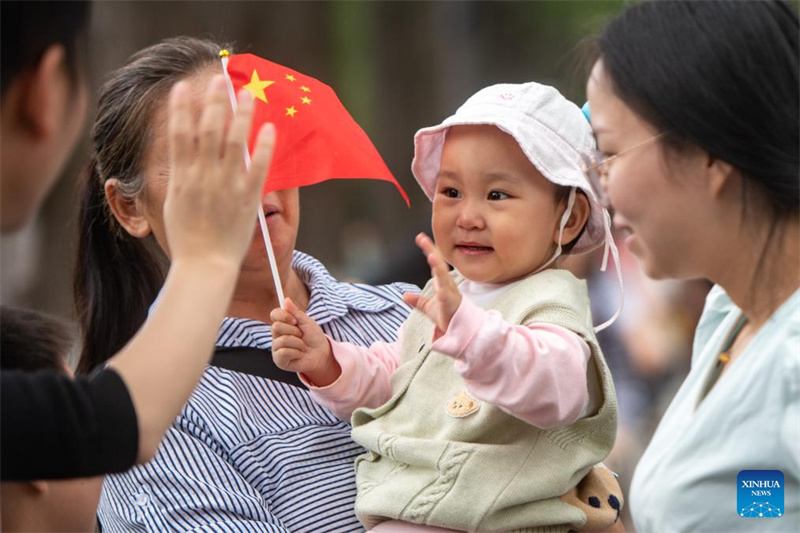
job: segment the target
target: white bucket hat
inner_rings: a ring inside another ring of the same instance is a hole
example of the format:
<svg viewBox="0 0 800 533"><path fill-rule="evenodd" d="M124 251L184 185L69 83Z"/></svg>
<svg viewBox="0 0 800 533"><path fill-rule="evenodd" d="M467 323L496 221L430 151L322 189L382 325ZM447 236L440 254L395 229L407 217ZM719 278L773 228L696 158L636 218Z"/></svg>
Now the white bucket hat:
<svg viewBox="0 0 800 533"><path fill-rule="evenodd" d="M614 258L621 294L620 304L613 317L595 329L599 331L613 323L620 313L624 294L617 250L611 234L611 221L608 213L599 203L581 167L581 155L590 153L596 147L590 124L581 109L561 95L555 88L533 82L521 84L498 84L482 89L475 94L439 125L421 129L414 135L415 152L412 164L412 172L428 198L433 200L446 134L450 127L461 125L493 125L513 137L529 160L544 177L553 183L582 190L589 200L590 214L584 231L570 253L585 253L605 244L602 270L606 269L609 251ZM575 193L573 189L564 218L561 222L562 229L572 208ZM560 254L560 246L551 261Z"/></svg>
<svg viewBox="0 0 800 533"><path fill-rule="evenodd" d="M588 252L603 244L606 237L604 214L580 166L581 154L589 154L596 147L591 128L580 108L565 98L553 87L531 82L523 84L499 84L484 88L468 99L455 113L437 126L420 129L415 136L415 153L412 165L412 172L429 199L433 200L446 134L450 127L458 125L493 125L512 136L533 165L548 180L558 185L581 188L589 199L591 210L585 230L571 253Z"/></svg>

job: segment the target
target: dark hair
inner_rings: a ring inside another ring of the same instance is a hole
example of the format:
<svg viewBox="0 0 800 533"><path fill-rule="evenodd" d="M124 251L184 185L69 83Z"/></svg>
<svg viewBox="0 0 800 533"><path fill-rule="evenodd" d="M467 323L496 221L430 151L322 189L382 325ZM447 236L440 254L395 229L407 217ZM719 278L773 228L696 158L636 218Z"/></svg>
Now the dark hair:
<svg viewBox="0 0 800 533"><path fill-rule="evenodd" d="M785 238L787 223L800 212L800 28L797 14L783 1L673 0L643 2L627 9L607 27L597 41L596 48L615 93L637 114L664 134L662 142L670 155L693 145L736 168L742 175L742 218L746 221L755 207L767 225L768 231L753 278L751 299L760 286L755 281L764 277L766 266L774 267L781 259L777 254L767 259L768 253Z"/></svg>
<svg viewBox="0 0 800 533"><path fill-rule="evenodd" d="M145 191L144 161L154 133L154 118L175 83L197 73L219 61L218 54L222 47L210 41L187 37L180 37L163 41L134 54L123 67L111 74L100 90L96 121L92 129L93 157L81 185L78 252L73 280L77 314L83 343L77 372L87 373L119 351L138 330L146 319L149 307L155 299L164 281L163 255L155 251L156 246L146 240L133 237L120 227L111 213L104 194L104 183L111 178L118 180L117 191L127 200L133 200Z"/></svg>
<svg viewBox="0 0 800 533"><path fill-rule="evenodd" d="M742 173L747 187L761 196L777 218L798 212L800 195L800 29L797 14L783 1L648 1L630 7L611 23L597 41L597 50L616 94L643 119L665 134L665 146L675 149L691 145L699 146L713 157L726 161Z"/></svg>
<svg viewBox="0 0 800 533"><path fill-rule="evenodd" d="M9 370L19 370L27 372L34 372L40 370L50 370L65 375L67 357L75 343L75 337L70 326L64 321L53 316L29 310L0 306L0 369L4 371Z"/></svg>
<svg viewBox="0 0 800 533"><path fill-rule="evenodd" d="M54 44L62 44L65 50L65 62L74 86L79 74L79 68L86 64L86 40L91 8L91 3L85 0L49 1L3 0L0 5L0 96L4 96L7 89L17 76L38 64L46 50Z"/></svg>

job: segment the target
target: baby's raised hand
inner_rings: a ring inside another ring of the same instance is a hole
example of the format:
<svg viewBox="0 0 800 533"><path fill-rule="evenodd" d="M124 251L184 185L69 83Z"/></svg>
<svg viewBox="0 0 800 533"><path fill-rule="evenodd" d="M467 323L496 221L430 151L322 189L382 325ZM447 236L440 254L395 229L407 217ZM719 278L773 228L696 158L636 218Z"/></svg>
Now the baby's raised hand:
<svg viewBox="0 0 800 533"><path fill-rule="evenodd" d="M416 236L416 243L425 254L432 273L433 285L435 293L429 298L416 294L407 293L403 295L404 301L422 312L432 320L440 332L444 333L447 329L453 316L461 303L462 296L450 274L447 264L439 250L427 235L421 233Z"/></svg>
<svg viewBox="0 0 800 533"><path fill-rule="evenodd" d="M341 374L341 369L333 354L329 341L318 324L296 306L288 297L285 302L285 309L276 308L271 312L273 341L272 354L275 364L283 370L301 373L317 387L324 387L336 381Z"/></svg>

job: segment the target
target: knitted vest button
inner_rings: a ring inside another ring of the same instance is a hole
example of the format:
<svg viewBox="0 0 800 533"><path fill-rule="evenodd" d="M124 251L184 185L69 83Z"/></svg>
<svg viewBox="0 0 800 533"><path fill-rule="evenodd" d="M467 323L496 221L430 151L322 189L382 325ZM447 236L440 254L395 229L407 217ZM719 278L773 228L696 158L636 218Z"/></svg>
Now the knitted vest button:
<svg viewBox="0 0 800 533"><path fill-rule="evenodd" d="M458 391L452 399L447 402L445 409L448 415L458 418L466 417L478 411L480 406L480 402L465 391Z"/></svg>

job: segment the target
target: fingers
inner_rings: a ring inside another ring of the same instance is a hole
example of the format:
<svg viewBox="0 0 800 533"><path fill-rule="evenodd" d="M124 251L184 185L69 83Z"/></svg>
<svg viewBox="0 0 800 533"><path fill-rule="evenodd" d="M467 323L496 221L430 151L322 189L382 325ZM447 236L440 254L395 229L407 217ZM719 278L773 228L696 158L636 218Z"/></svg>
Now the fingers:
<svg viewBox="0 0 800 533"><path fill-rule="evenodd" d="M220 145L223 128L221 127L225 122L226 117L230 110L230 103L227 95L224 76L218 74L211 81L206 92L204 103L204 107L199 126L199 154L200 164L206 166L214 165L220 156Z"/></svg>
<svg viewBox="0 0 800 533"><path fill-rule="evenodd" d="M408 293L403 293L402 296L403 301L407 304L412 307L416 307L418 301L420 297L420 294Z"/></svg>
<svg viewBox="0 0 800 533"><path fill-rule="evenodd" d="M270 317L273 322L271 327L272 329L272 335L275 343L279 337L290 336L298 338L302 338L303 336L302 330L296 326L297 322L295 318L286 310L280 308L276 308L270 313Z"/></svg>
<svg viewBox="0 0 800 533"><path fill-rule="evenodd" d="M297 327L293 325L287 323L281 322L273 322L272 327L272 331L273 339L278 337L287 335L296 337L301 338L303 337L302 331Z"/></svg>
<svg viewBox="0 0 800 533"><path fill-rule="evenodd" d="M172 176L170 182L180 186L180 180L186 177L187 173L183 170L191 165L193 157L194 135L190 105L190 91L186 82L182 81L175 84L171 91L169 99L169 109L168 130Z"/></svg>
<svg viewBox="0 0 800 533"><path fill-rule="evenodd" d="M237 108L227 135L225 147L223 167L224 168L223 179L232 179L240 174L243 167L245 148L249 134L253 108L253 104L252 97L248 91L242 90L239 95Z"/></svg>
<svg viewBox="0 0 800 533"><path fill-rule="evenodd" d="M249 174L247 178L248 182L248 188L253 188L251 190L262 191L274 150L276 135L274 125L270 123L266 123L262 127L259 133L251 161L251 166Z"/></svg>
<svg viewBox="0 0 800 533"><path fill-rule="evenodd" d="M300 326L316 324L317 323L297 307L297 306L291 299L287 297L285 301L285 310L289 312L296 321L296 325Z"/></svg>
<svg viewBox="0 0 800 533"><path fill-rule="evenodd" d="M416 236L416 243L425 254L433 276L437 290L440 283L444 283L445 278L450 279L449 269L446 262L438 249L430 238L422 232Z"/></svg>
<svg viewBox="0 0 800 533"><path fill-rule="evenodd" d="M404 293L402 296L403 301L411 307L416 307L418 300L422 297L418 294L410 293Z"/></svg>
<svg viewBox="0 0 800 533"><path fill-rule="evenodd" d="M300 372L304 370L306 365L307 347L304 341L296 336L288 335L276 336L275 331L277 324L273 324L273 338L272 353L275 364L280 368L287 371ZM287 324L283 324L283 326L292 327Z"/></svg>
<svg viewBox="0 0 800 533"><path fill-rule="evenodd" d="M300 338L290 335L275 337L273 339L272 351L285 350L294 350L301 353L305 353L307 351L307 347L304 341Z"/></svg>
<svg viewBox="0 0 800 533"><path fill-rule="evenodd" d="M429 299L419 294L407 293L402 294L402 300L410 306L424 312L429 301Z"/></svg>
<svg viewBox="0 0 800 533"><path fill-rule="evenodd" d="M273 323L282 322L288 324L295 325L298 323L291 314L287 310L280 308L276 308L271 311L270 316Z"/></svg>
<svg viewBox="0 0 800 533"><path fill-rule="evenodd" d="M301 368L305 353L301 351L287 348L278 350L273 348L273 360L278 367L284 370L294 372L301 372L303 368Z"/></svg>
<svg viewBox="0 0 800 533"><path fill-rule="evenodd" d="M285 300L285 309L277 308L271 311L270 316L273 322L272 328L273 332L273 338L279 335L291 335L302 338L303 334L300 327L306 325L316 325L315 321L298 308L296 304L288 296Z"/></svg>

